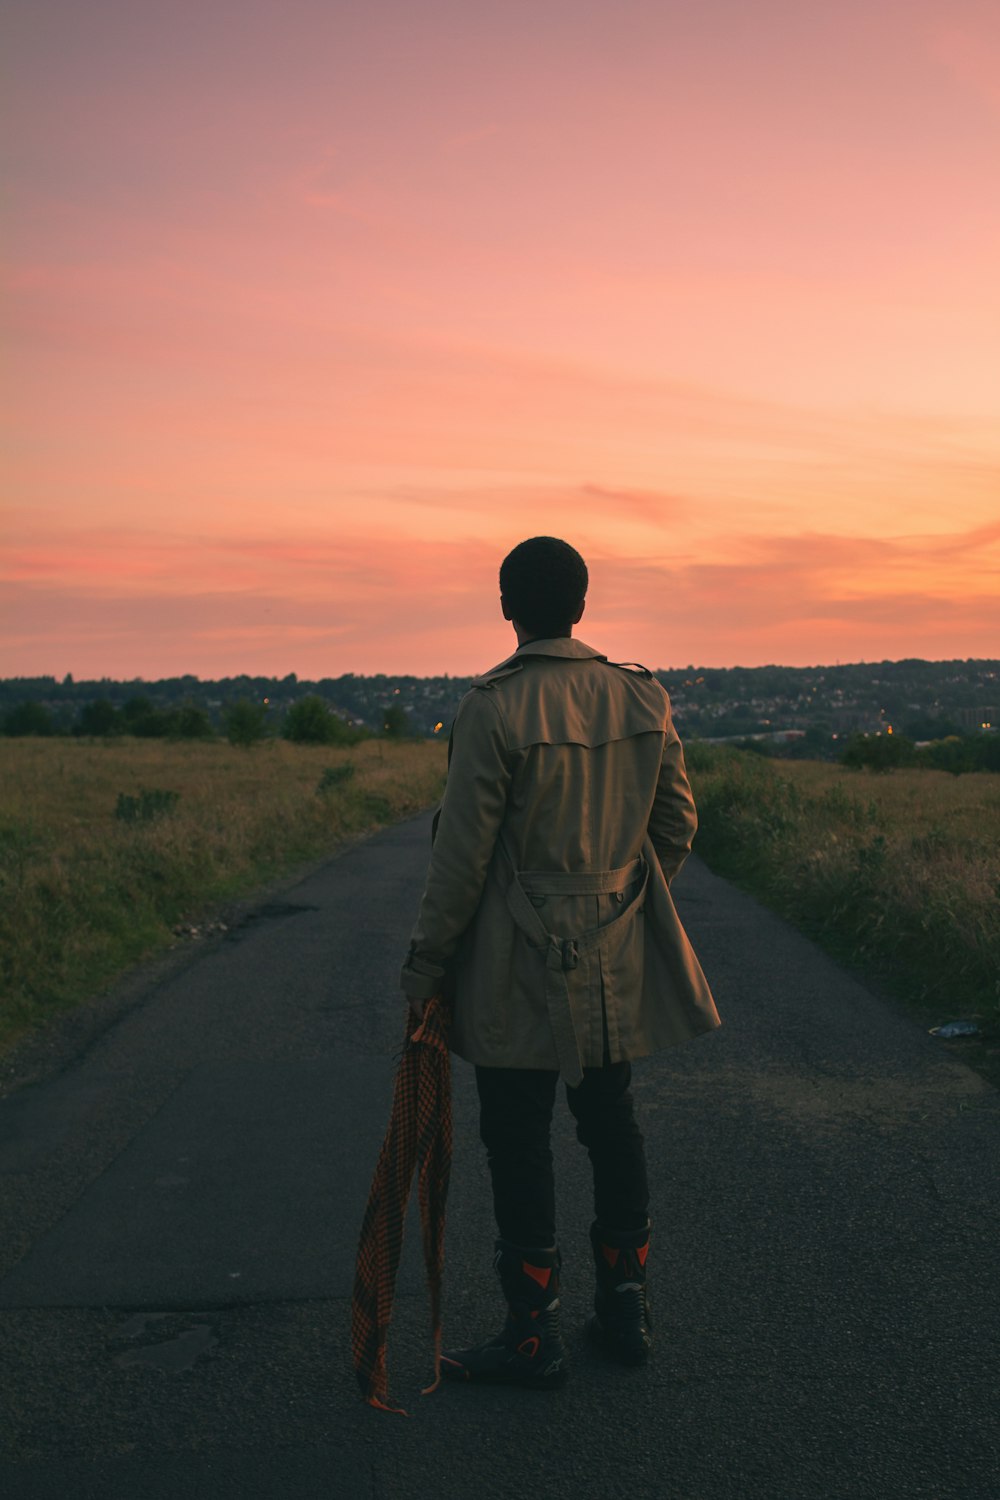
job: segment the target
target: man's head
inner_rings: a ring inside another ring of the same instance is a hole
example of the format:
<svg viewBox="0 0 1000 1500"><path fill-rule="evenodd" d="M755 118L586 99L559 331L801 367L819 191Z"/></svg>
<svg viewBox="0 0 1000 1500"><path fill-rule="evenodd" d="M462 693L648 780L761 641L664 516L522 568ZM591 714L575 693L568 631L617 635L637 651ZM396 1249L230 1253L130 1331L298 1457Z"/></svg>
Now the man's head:
<svg viewBox="0 0 1000 1500"><path fill-rule="evenodd" d="M570 635L573 627L582 616L588 583L588 572L582 556L566 542L550 537L537 537L520 542L505 558L500 569L501 602L505 618L514 622L531 638L549 638Z"/></svg>

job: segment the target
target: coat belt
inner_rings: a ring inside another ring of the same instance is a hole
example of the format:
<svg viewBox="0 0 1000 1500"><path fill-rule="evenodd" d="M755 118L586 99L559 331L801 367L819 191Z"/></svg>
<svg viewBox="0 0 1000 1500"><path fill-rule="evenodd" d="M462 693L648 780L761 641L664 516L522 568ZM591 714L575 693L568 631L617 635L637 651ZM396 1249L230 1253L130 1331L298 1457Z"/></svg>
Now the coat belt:
<svg viewBox="0 0 1000 1500"><path fill-rule="evenodd" d="M591 952L605 942L611 930L627 919L634 919L649 880L649 869L642 858L616 870L599 872L517 872L505 841L499 843L510 869L511 879L506 892L507 905L516 924L532 946L545 953L545 997L561 1075L569 1086L578 1087L583 1080L583 1066L571 1006L567 974L578 966L581 955ZM533 894L597 894L622 892L639 877L643 883L632 901L607 923L571 938L557 936L549 931L529 896L526 884Z"/></svg>
<svg viewBox="0 0 1000 1500"><path fill-rule="evenodd" d="M640 857L625 866L606 871L588 872L554 871L520 871L515 873L528 894L551 895L567 895L612 894L621 892L642 875L645 865Z"/></svg>

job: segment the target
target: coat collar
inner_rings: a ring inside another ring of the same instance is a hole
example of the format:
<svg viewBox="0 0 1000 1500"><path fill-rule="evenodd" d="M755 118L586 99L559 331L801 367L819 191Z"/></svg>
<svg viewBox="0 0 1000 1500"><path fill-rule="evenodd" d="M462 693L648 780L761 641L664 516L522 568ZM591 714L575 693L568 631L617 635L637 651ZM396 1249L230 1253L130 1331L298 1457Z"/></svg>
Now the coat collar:
<svg viewBox="0 0 1000 1500"><path fill-rule="evenodd" d="M606 656L576 638L568 637L536 639L519 646L513 654L498 664L476 681L481 681L509 668L515 668L528 657L543 657L569 659L588 659L607 660Z"/></svg>
<svg viewBox="0 0 1000 1500"><path fill-rule="evenodd" d="M606 659L603 654L574 637L560 637L556 638L532 640L517 648L513 659L529 656L541 656L579 659L590 658Z"/></svg>

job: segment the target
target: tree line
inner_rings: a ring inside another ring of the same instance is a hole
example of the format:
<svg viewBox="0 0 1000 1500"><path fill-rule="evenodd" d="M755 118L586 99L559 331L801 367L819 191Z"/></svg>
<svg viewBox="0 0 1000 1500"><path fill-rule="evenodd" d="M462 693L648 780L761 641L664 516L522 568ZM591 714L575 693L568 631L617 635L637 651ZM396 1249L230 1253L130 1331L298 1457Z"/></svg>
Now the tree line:
<svg viewBox="0 0 1000 1500"><path fill-rule="evenodd" d="M839 756L840 763L855 769L867 768L882 773L909 766L946 771L956 775L974 771L1000 772L1000 734L977 733L969 735L952 734L919 746L905 734L894 733L874 735L855 735L847 742Z"/></svg>
<svg viewBox="0 0 1000 1500"><path fill-rule="evenodd" d="M1000 733L964 734L951 725L937 738L919 744L906 733L892 732L864 734L857 732L845 741L836 741L825 731L811 729L800 738L787 744L758 738L731 741L732 748L772 760L821 760L839 763L851 769L884 772L909 767L946 771L955 775L977 771L1000 773Z"/></svg>
<svg viewBox="0 0 1000 1500"><path fill-rule="evenodd" d="M0 732L10 737L67 735L99 739L127 735L139 738L163 738L189 740L209 740L218 736L207 709L193 701L172 707L159 707L144 695L134 695L118 707L107 697L83 703L72 722L59 721L45 704L25 700L7 709L0 718ZM296 743L349 746L372 737L409 738L414 733L409 717L400 705L390 705L383 711L378 729L352 723L329 706L318 694L308 694L282 710L272 710L268 704L245 698L226 704L221 713L221 732L231 744L250 746L267 738L280 737Z"/></svg>

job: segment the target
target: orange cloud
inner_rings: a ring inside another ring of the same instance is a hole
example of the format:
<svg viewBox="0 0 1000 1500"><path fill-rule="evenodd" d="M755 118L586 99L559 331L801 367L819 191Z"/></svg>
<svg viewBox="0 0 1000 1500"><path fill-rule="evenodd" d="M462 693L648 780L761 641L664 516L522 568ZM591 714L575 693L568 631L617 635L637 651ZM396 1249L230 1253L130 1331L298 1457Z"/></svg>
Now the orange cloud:
<svg viewBox="0 0 1000 1500"><path fill-rule="evenodd" d="M5 643L39 671L126 675L295 670L304 676L354 671L473 672L506 654L511 640L498 612L497 565L518 532L499 544L478 540L443 542L389 537L379 543L357 538L254 536L204 539L198 546L179 538L107 533L69 537L60 553L25 550L8 573L11 616ZM617 555L606 548L588 555L593 581L581 635L613 656L664 667L686 661L716 664L770 660L799 664L838 658L991 654L1000 630L1000 524L950 536L880 539L803 534L763 539L746 535L723 539L728 558Z"/></svg>

